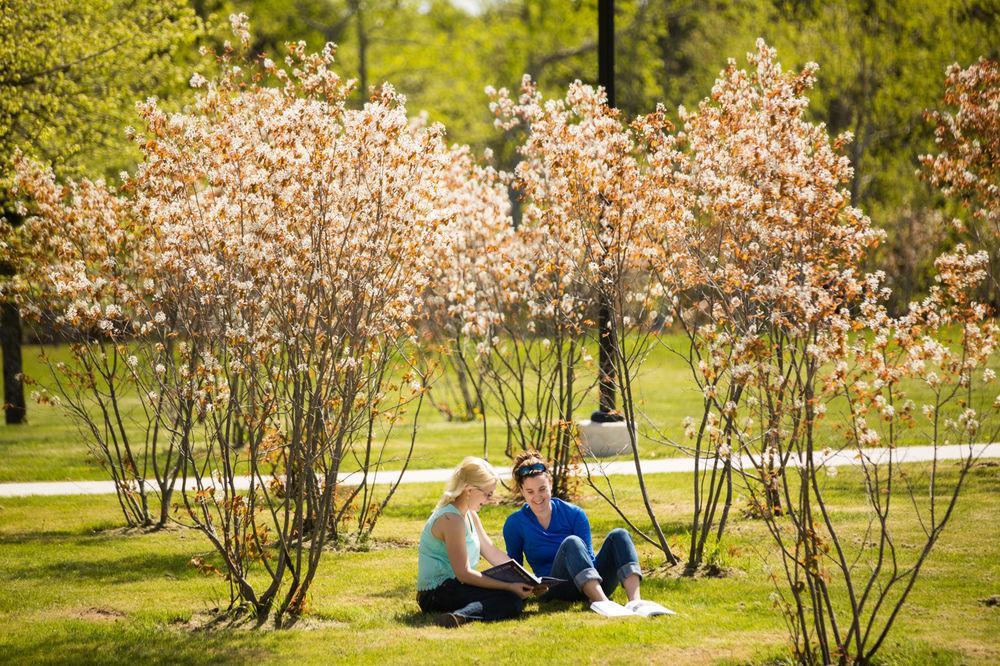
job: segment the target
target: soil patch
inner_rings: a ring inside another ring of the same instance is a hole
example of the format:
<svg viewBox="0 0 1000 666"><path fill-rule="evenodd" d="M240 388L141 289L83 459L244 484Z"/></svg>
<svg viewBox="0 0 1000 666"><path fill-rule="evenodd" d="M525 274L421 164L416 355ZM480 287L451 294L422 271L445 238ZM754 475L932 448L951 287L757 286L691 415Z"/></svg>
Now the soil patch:
<svg viewBox="0 0 1000 666"><path fill-rule="evenodd" d="M91 621L117 621L126 617L126 613L120 610L103 607L89 607L89 608L73 611L68 614L71 618Z"/></svg>
<svg viewBox="0 0 1000 666"><path fill-rule="evenodd" d="M417 540L397 537L380 537L378 538L371 538L362 542L350 541L346 541L338 543L328 543L327 549L342 552L367 552L389 550L405 548L411 548L417 545Z"/></svg>
<svg viewBox="0 0 1000 666"><path fill-rule="evenodd" d="M670 579L691 578L695 579L704 578L738 578L747 576L746 572L738 568L722 566L712 563L702 565L693 573L687 572L683 562L673 566L665 564L650 570L649 575L653 577Z"/></svg>

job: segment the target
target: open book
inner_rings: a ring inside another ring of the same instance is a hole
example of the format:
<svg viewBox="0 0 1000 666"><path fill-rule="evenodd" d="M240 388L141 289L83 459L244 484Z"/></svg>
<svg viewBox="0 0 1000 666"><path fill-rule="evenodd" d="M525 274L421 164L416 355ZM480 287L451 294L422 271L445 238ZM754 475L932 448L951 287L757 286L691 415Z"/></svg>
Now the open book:
<svg viewBox="0 0 1000 666"><path fill-rule="evenodd" d="M510 560L483 571L482 574L501 581L515 583L522 583L533 586L552 586L566 581L563 579L547 576L537 577L522 567L519 563L514 560Z"/></svg>
<svg viewBox="0 0 1000 666"><path fill-rule="evenodd" d="M612 617L634 616L653 617L663 615L675 615L675 612L655 602L644 600L637 600L629 602L623 606L613 601L607 600L592 603L590 607L593 611L603 616Z"/></svg>
<svg viewBox="0 0 1000 666"><path fill-rule="evenodd" d="M593 602L590 607L594 612L607 617L614 617L635 616L636 614L631 610L611 600Z"/></svg>
<svg viewBox="0 0 1000 666"><path fill-rule="evenodd" d="M636 615L647 617L654 617L664 615L676 615L675 612L655 602L641 599L626 603L624 607Z"/></svg>

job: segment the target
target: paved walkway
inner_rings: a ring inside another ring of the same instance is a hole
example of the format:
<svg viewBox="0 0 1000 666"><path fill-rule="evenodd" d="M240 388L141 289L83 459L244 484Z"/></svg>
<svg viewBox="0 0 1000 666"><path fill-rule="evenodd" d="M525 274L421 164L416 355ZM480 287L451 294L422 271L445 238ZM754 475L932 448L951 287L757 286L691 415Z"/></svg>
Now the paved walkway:
<svg viewBox="0 0 1000 666"><path fill-rule="evenodd" d="M52 482L0 483L0 497L113 494L115 489L112 481L65 481ZM914 446L894 449L864 449L864 457L873 463L887 463L891 459L896 462L919 462L932 460L934 456L934 446ZM668 458L641 461L644 474L690 472L694 469L694 458ZM448 479L452 469L407 470L403 475L402 483L441 483ZM613 461L601 463L589 463L591 474L624 475L635 475L635 468L632 461ZM824 463L829 466L860 465L862 458L856 450L847 450L826 456ZM968 457L970 446L952 445L937 447L938 460L953 460ZM1000 443L977 444L972 447L974 455L985 458L1000 458ZM370 476L370 481L376 484L394 483L399 477L399 471L383 471ZM348 483L355 482L361 478L358 473L341 475L341 481ZM237 488L244 489L249 486L249 477L238 477ZM735 462L738 467L752 467L750 460L738 458ZM511 469L497 467L497 472L504 478L509 478ZM824 456L817 454L817 460L823 460Z"/></svg>

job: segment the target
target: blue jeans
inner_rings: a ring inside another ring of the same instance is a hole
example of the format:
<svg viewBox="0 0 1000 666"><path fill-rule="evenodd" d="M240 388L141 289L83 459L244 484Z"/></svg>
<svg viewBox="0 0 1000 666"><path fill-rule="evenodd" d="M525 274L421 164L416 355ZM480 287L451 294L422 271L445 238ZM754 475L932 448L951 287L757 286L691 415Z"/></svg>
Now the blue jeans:
<svg viewBox="0 0 1000 666"><path fill-rule="evenodd" d="M544 601L555 599L573 601L588 599L582 592L583 586L593 579L599 581L605 595L609 597L619 584L632 574L642 577L637 552L630 535L625 529L619 528L610 531L595 558L591 559L585 544L578 536L573 535L566 538L560 546L554 558L550 576L567 580L554 586L539 600Z"/></svg>

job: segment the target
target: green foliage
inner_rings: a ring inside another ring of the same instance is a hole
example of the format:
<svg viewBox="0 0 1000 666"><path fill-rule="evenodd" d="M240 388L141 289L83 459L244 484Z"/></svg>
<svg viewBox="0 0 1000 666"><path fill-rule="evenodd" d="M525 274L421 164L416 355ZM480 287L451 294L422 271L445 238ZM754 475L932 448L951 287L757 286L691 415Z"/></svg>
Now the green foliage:
<svg viewBox="0 0 1000 666"><path fill-rule="evenodd" d="M949 239L948 227L934 211L934 194L915 177L919 155L933 150L933 126L922 118L926 109L938 107L944 91L944 69L954 61L966 65L997 50L995 35L1000 28L1000 2L993 0L971 3L960 0L917 0L913 2L869 2L865 0L839 0L835 2L775 2L773 42L790 65L812 60L820 64L816 93L811 97L814 116L827 123L833 133L851 132L855 139L846 149L855 171L850 187L853 203L863 208L876 224L888 231L888 240L871 263L887 273L897 311L926 290L932 261Z"/></svg>
<svg viewBox="0 0 1000 666"><path fill-rule="evenodd" d="M14 150L21 150L55 166L64 173L112 173L133 163L135 155L128 147L123 128L135 119L134 103L145 96L175 94L184 87L186 69L184 46L191 43L200 25L183 0L87 0L0 0L0 185L9 175Z"/></svg>

